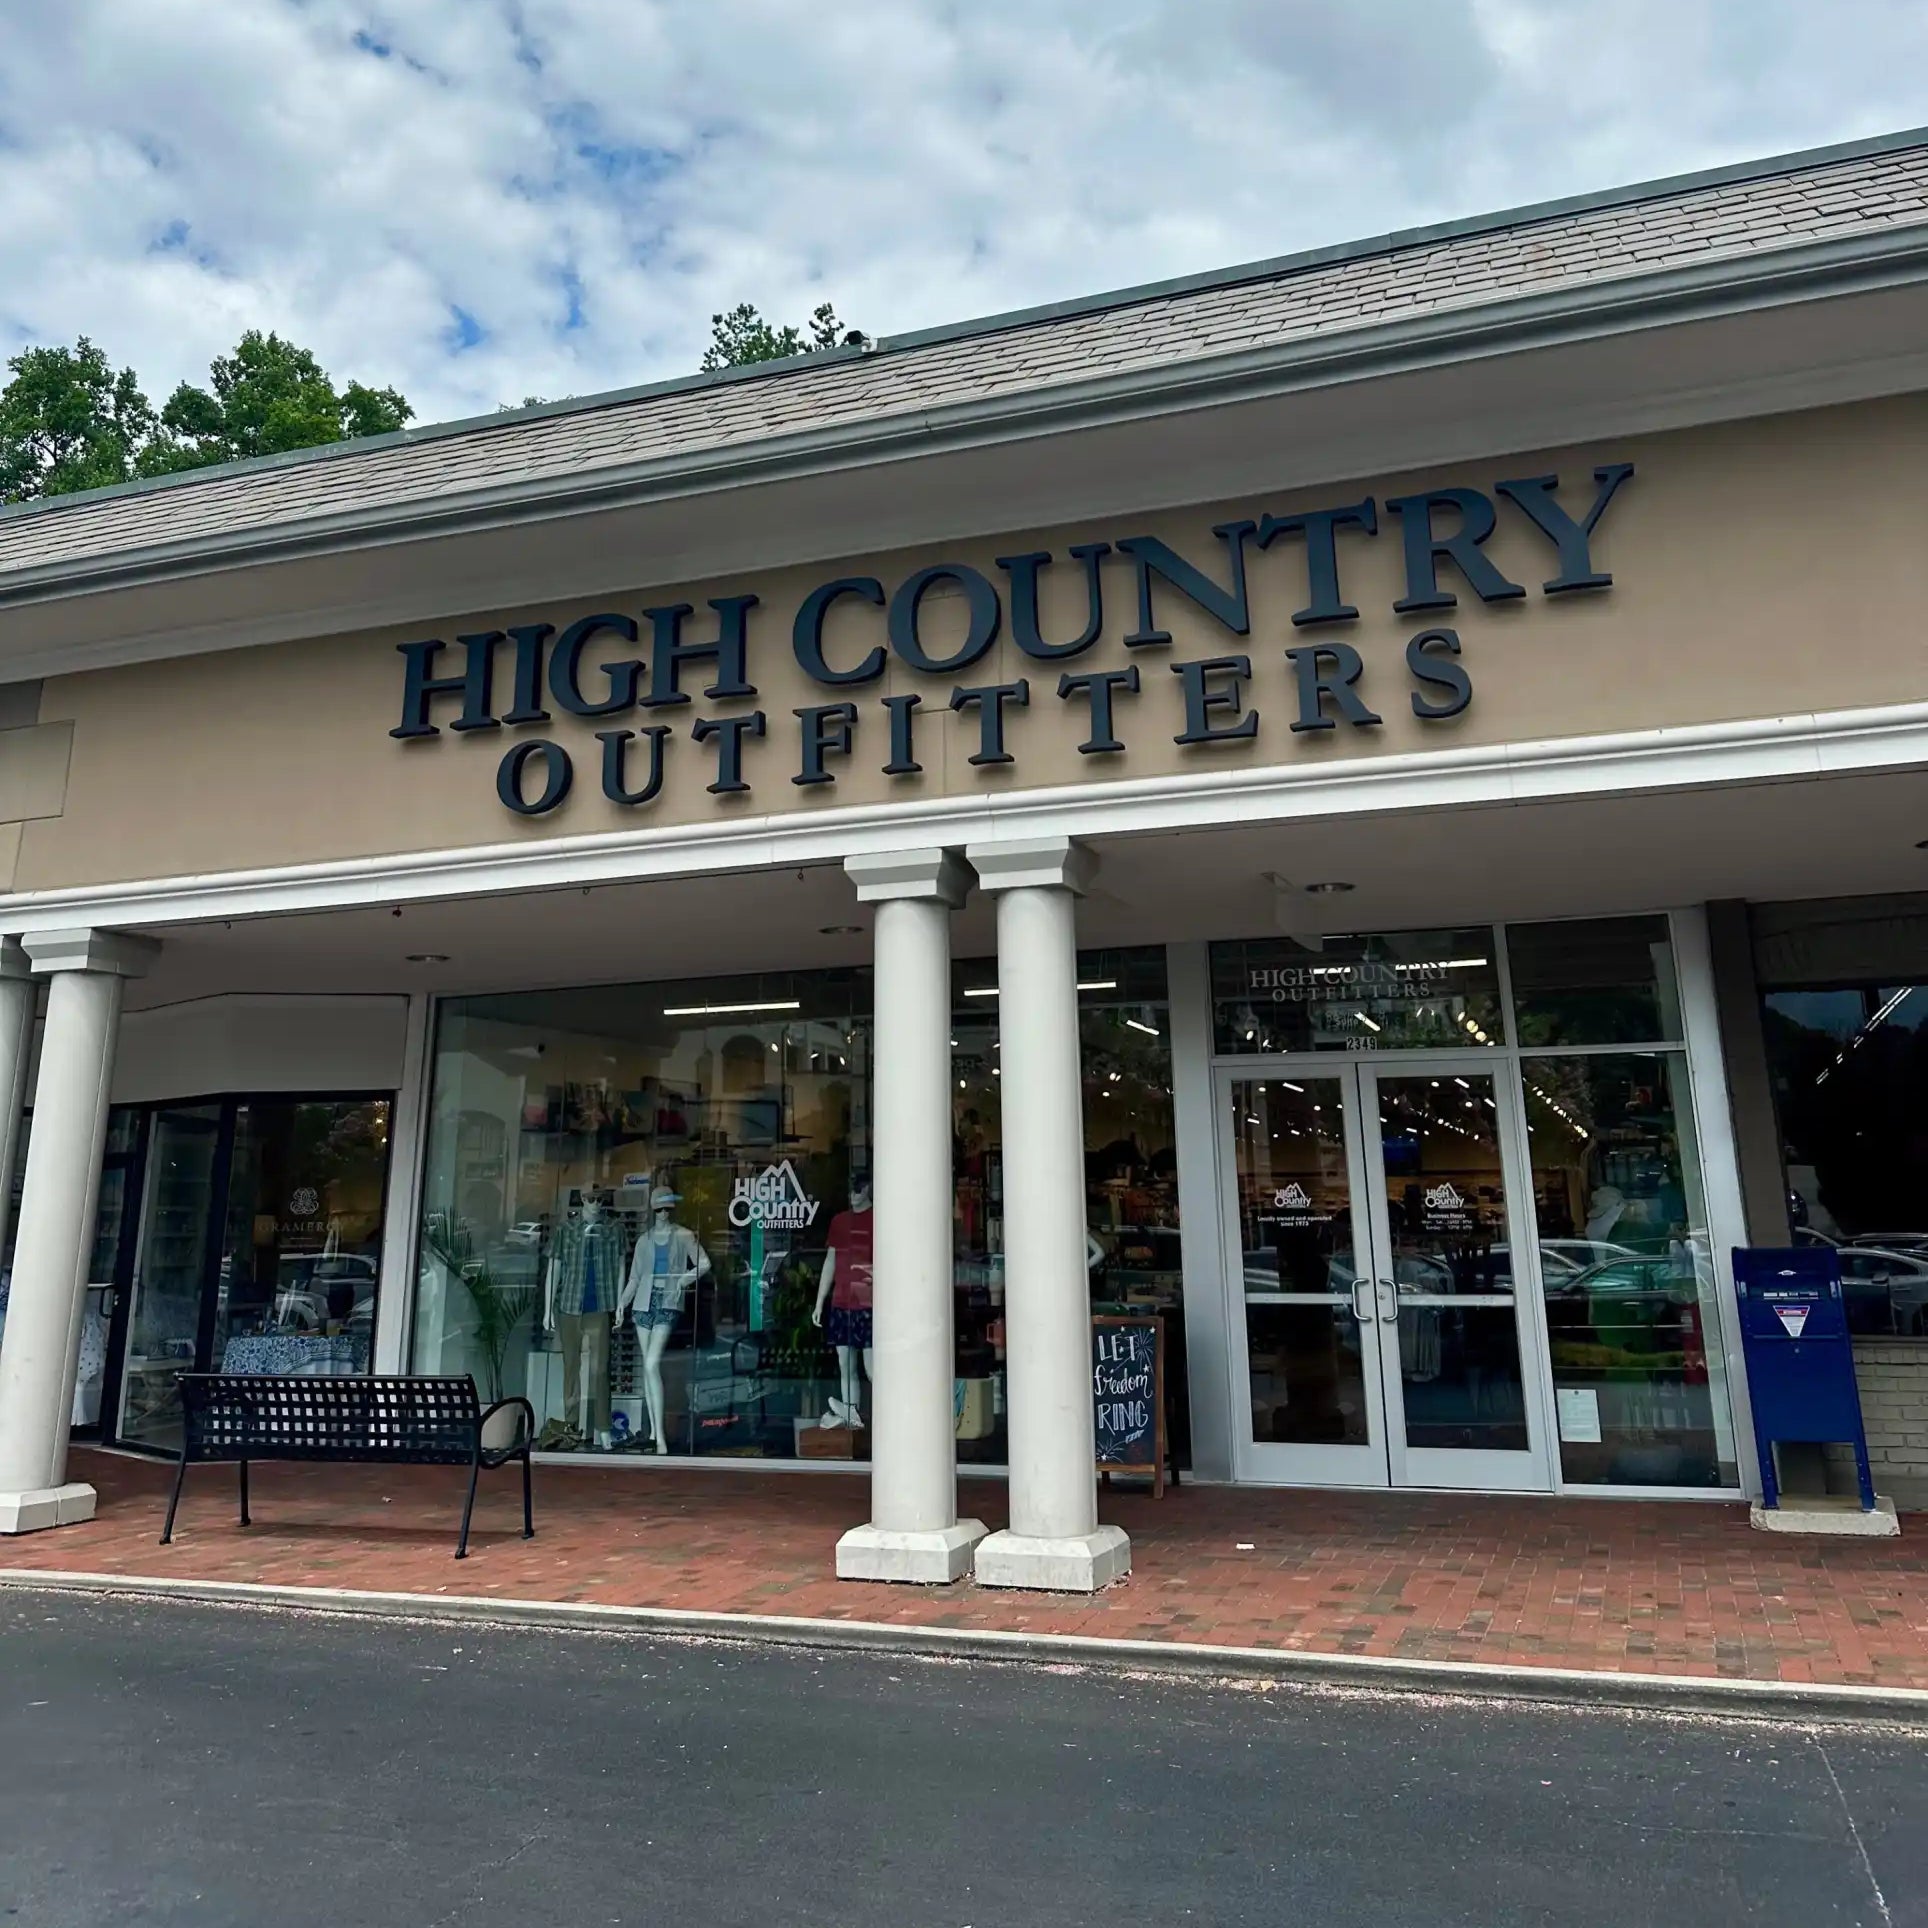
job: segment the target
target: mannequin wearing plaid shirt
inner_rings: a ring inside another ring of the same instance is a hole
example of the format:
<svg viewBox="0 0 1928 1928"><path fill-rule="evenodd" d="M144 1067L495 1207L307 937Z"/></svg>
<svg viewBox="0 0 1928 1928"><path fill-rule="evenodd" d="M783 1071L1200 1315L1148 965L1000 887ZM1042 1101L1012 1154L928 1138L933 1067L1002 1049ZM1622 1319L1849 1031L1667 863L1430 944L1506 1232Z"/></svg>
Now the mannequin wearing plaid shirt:
<svg viewBox="0 0 1928 1928"><path fill-rule="evenodd" d="M626 1275L629 1252L624 1223L592 1200L584 1203L581 1217L566 1219L556 1234L547 1275L547 1322L558 1335L563 1362L565 1424L575 1432L606 1442L610 1426L609 1350L613 1312Z"/></svg>

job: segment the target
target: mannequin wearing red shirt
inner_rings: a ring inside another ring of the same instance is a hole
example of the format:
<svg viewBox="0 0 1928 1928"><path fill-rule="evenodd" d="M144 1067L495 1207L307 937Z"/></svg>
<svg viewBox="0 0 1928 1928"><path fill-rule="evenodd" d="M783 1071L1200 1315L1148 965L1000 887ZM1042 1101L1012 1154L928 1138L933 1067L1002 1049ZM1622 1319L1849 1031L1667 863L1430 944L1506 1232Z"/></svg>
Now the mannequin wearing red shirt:
<svg viewBox="0 0 1928 1928"><path fill-rule="evenodd" d="M812 1318L838 1353L842 1396L832 1397L821 1425L860 1428L865 1424L861 1413L862 1381L870 1376L872 1357L873 1224L870 1187L862 1181L853 1187L849 1208L833 1217L827 1232L827 1248Z"/></svg>

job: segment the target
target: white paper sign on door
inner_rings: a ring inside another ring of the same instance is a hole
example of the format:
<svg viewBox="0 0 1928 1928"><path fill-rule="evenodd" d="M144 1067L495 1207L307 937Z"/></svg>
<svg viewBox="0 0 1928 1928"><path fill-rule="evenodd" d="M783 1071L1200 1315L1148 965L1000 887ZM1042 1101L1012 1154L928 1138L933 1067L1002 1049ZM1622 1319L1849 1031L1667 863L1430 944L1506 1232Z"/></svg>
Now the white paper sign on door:
<svg viewBox="0 0 1928 1928"><path fill-rule="evenodd" d="M1560 1437L1563 1441L1575 1443L1599 1443L1602 1439L1597 1390L1590 1388L1558 1388L1556 1392L1558 1427Z"/></svg>
<svg viewBox="0 0 1928 1928"><path fill-rule="evenodd" d="M1802 1336L1811 1308L1806 1305L1777 1305L1775 1309L1781 1323L1789 1336L1797 1339Z"/></svg>

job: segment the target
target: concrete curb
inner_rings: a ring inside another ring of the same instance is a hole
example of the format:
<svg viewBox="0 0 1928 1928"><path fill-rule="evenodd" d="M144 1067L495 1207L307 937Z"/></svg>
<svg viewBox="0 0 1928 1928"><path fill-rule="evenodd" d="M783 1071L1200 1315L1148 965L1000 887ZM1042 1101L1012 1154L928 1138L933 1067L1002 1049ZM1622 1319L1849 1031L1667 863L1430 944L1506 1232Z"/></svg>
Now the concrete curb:
<svg viewBox="0 0 1928 1928"><path fill-rule="evenodd" d="M0 1591L73 1593L509 1627L695 1637L742 1644L1055 1666L1106 1667L1196 1679L1231 1679L1370 1691L1398 1691L1731 1718L1876 1723L1928 1729L1928 1691L1921 1690L1441 1661L1171 1642L641 1607L601 1606L456 1595L382 1592L50 1570L0 1569Z"/></svg>

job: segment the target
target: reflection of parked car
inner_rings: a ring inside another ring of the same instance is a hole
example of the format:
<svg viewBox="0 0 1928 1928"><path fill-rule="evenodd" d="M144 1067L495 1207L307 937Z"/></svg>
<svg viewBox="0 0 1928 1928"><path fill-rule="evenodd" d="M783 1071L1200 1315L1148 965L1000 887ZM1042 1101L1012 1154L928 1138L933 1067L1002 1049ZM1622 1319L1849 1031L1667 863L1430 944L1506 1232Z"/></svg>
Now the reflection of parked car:
<svg viewBox="0 0 1928 1928"><path fill-rule="evenodd" d="M1928 1251L1873 1245L1859 1236L1846 1244L1805 1226L1795 1231L1796 1245L1832 1248L1841 1269L1845 1306L1851 1333L1918 1335L1928 1333ZM1910 1241L1925 1235L1899 1234L1893 1237Z"/></svg>
<svg viewBox="0 0 1928 1928"><path fill-rule="evenodd" d="M544 1228L539 1221L529 1221L512 1225L505 1234L505 1243L512 1246L537 1247L542 1241Z"/></svg>
<svg viewBox="0 0 1928 1928"><path fill-rule="evenodd" d="M372 1323L378 1273L376 1260L361 1254L306 1254L286 1256L280 1262L271 1326L281 1332L303 1333L324 1331L329 1324Z"/></svg>
<svg viewBox="0 0 1928 1928"><path fill-rule="evenodd" d="M1705 1348L1700 1323L1698 1282L1692 1270L1683 1271L1676 1256L1630 1257L1591 1266L1556 1286L1549 1277L1546 1299L1555 1368L1565 1372L1646 1381L1657 1373L1697 1381L1706 1378Z"/></svg>

